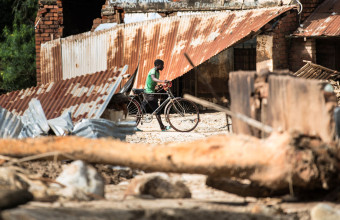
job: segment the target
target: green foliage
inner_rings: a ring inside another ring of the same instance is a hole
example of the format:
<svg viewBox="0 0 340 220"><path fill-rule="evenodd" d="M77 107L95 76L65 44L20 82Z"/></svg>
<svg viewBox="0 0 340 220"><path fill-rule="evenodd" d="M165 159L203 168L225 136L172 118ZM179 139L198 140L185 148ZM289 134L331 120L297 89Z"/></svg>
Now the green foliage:
<svg viewBox="0 0 340 220"><path fill-rule="evenodd" d="M23 88L34 86L36 84L35 79L36 72L35 63L35 46L34 35L31 33L34 33L34 28L27 25L23 24L19 26L15 25L14 24L12 32L5 28L4 33L5 41L0 44L0 55L1 67L0 74L1 80L0 84L2 88L8 91L17 90Z"/></svg>
<svg viewBox="0 0 340 220"><path fill-rule="evenodd" d="M34 25L34 23L36 16L37 12L38 0L15 0L13 3L13 7L12 5L14 16L14 23L17 24L23 24Z"/></svg>
<svg viewBox="0 0 340 220"><path fill-rule="evenodd" d="M14 18L14 16L12 13L12 7L13 1L11 0L0 0L0 30L3 30L6 26L8 27L12 27L13 22ZM3 39L0 32L0 41L3 40Z"/></svg>
<svg viewBox="0 0 340 220"><path fill-rule="evenodd" d="M3 27L0 40L0 88L10 91L26 88L36 85L35 47L34 23L38 7L37 4L39 0L17 0L13 1L1 0L1 5L7 6L0 10L3 16L9 18L0 23ZM10 3L12 10L5 10Z"/></svg>

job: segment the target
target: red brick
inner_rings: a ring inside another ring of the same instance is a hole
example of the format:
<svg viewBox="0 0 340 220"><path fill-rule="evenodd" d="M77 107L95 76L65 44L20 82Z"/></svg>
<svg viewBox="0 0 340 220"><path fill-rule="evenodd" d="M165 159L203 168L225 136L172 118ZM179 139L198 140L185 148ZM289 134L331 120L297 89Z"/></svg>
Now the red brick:
<svg viewBox="0 0 340 220"><path fill-rule="evenodd" d="M39 9L38 13L42 14L47 13L47 9L46 8L42 8L40 9Z"/></svg>

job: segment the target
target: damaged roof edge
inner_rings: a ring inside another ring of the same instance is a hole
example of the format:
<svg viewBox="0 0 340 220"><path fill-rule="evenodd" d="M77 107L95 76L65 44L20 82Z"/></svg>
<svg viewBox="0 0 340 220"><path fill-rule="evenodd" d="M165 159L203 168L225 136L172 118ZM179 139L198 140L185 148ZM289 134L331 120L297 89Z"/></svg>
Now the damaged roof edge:
<svg viewBox="0 0 340 220"><path fill-rule="evenodd" d="M119 75L118 78L114 84L112 86L111 84L112 88L113 89L109 89L110 92L102 105L102 106L97 112L93 118L97 118L96 119L100 118L103 113L105 110L108 104L117 90L118 87L122 80L123 76L127 71L128 70L128 66L126 64L123 69Z"/></svg>
<svg viewBox="0 0 340 220"><path fill-rule="evenodd" d="M59 117L63 113L68 111L72 113L72 120L76 122L84 118L99 118L107 106L108 103L117 89L121 81L123 74L127 71L127 66L123 68L124 73L120 70L112 71L99 72L69 79L50 83L35 87L29 88L25 90L11 92L0 96L0 106L19 116L23 115L29 104L28 103L34 98L40 101L42 108L45 113L47 120Z"/></svg>
<svg viewBox="0 0 340 220"><path fill-rule="evenodd" d="M340 2L333 0L325 0L303 23L290 37L310 37L314 38L321 37L340 37Z"/></svg>

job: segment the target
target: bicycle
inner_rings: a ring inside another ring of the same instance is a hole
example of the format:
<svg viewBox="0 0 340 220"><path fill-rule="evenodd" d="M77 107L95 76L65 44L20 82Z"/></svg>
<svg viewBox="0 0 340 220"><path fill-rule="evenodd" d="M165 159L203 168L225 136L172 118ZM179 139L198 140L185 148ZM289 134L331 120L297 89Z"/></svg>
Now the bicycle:
<svg viewBox="0 0 340 220"><path fill-rule="evenodd" d="M181 132L190 132L196 128L200 120L198 107L192 102L183 98L179 97L174 97L170 89L173 84L170 82L163 85L163 89L167 92L165 93L151 93L157 95L168 95L167 99L160 104L157 109L150 114L148 114L144 106L142 105L143 101L147 104L147 101L143 98L144 90L142 89L132 89L134 95L130 96L130 101L128 104L128 114L127 118L136 121L137 126L141 122L150 123L155 115L165 106L164 111L166 121L167 121L174 130Z"/></svg>

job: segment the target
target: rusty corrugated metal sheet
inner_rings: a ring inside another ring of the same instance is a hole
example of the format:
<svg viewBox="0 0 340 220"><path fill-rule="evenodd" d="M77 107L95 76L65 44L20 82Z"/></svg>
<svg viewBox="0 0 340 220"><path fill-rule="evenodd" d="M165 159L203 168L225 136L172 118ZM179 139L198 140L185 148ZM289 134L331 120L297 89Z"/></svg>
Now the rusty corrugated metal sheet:
<svg viewBox="0 0 340 220"><path fill-rule="evenodd" d="M41 83L44 84L51 82L62 80L63 75L62 68L62 64L61 43L61 39L57 39L57 40L46 42L41 48L41 79Z"/></svg>
<svg viewBox="0 0 340 220"><path fill-rule="evenodd" d="M65 111L70 111L74 122L78 121L83 118L99 118L116 90L121 79L120 72L124 73L125 69L124 70L99 72L98 73L75 77L75 78L53 82L36 87L29 88L29 89L11 92L0 96L0 106L17 115L22 116L28 107L28 103L34 98L39 100L48 120L58 117Z"/></svg>
<svg viewBox="0 0 340 220"><path fill-rule="evenodd" d="M73 77L78 76L84 75L84 73L92 73L107 70L107 53L106 55L107 47L107 35L99 32L87 32L82 34L70 36L61 40L62 50L62 59L63 79L68 79ZM124 65L120 65L121 68Z"/></svg>
<svg viewBox="0 0 340 220"><path fill-rule="evenodd" d="M340 0L325 0L306 20L303 24L303 26L298 29L293 35L296 36L307 37L330 36L340 36Z"/></svg>
<svg viewBox="0 0 340 220"><path fill-rule="evenodd" d="M310 79L314 79L325 80L337 78L339 77L339 72L335 71L337 70L332 70L322 66L309 62L307 62L301 69L294 73L293 74L293 75L301 78Z"/></svg>
<svg viewBox="0 0 340 220"><path fill-rule="evenodd" d="M144 86L145 80L148 72L154 66L153 63L156 58L165 60L165 68L161 75L161 79L165 79L172 80L186 73L192 68L183 56L185 52L189 54L195 65L200 64L229 47L237 43L244 38L252 35L259 31L261 27L280 15L294 8L292 7L274 7L274 8L234 11L218 12L169 17L160 19L125 25L118 25L111 29L93 33L93 32L63 39L61 47L64 55L64 51L78 51L86 54L77 54L74 56L88 56L93 57L91 49L77 43L67 41L74 41L79 38L95 38L98 34L106 35L107 44L106 55L100 58L107 59L107 69L109 70L129 64L129 69L128 73L132 74L138 63L140 64L137 86L140 88ZM84 74L91 73L90 69L83 68L84 72L77 72L77 74ZM95 47L96 40L92 39L93 45L85 44L89 47ZM64 69L69 68L64 65L75 65L69 62L69 64L62 63ZM65 76L65 71L63 79L74 76L70 75ZM93 71L98 71L98 69L91 67ZM83 47L82 51L77 47ZM103 54L106 50L102 49Z"/></svg>

